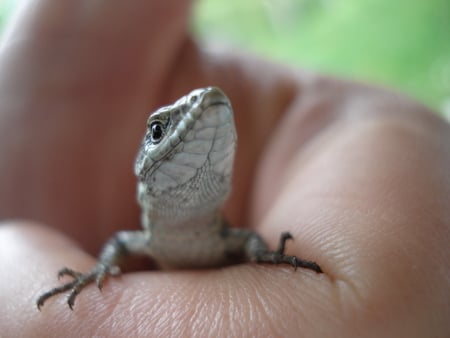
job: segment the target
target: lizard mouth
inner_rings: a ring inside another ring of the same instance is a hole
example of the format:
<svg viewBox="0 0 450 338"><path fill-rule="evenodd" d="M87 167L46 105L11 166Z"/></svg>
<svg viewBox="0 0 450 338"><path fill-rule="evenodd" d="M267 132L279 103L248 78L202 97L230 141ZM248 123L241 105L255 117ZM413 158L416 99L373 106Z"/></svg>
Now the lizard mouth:
<svg viewBox="0 0 450 338"><path fill-rule="evenodd" d="M220 105L224 105L231 106L230 102L226 95L225 94L220 88L214 87L209 87L205 88L203 93L202 104L201 104L204 109L206 109L210 106Z"/></svg>

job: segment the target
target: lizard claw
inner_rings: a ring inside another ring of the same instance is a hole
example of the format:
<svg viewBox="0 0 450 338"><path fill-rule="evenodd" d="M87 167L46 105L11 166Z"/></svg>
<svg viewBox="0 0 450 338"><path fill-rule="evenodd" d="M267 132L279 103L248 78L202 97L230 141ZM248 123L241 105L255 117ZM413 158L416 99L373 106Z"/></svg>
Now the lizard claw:
<svg viewBox="0 0 450 338"><path fill-rule="evenodd" d="M291 258L291 264L294 268L296 271L298 266L299 267L309 269L314 271L318 273L323 273L323 271L320 266L316 263L314 262L301 259L300 259L295 256L284 256Z"/></svg>
<svg viewBox="0 0 450 338"><path fill-rule="evenodd" d="M288 232L283 232L280 237L279 243L278 247L276 251L264 250L257 253L256 257L256 261L260 263L281 264L288 264L294 267L295 271L299 267L309 269L314 271L318 273L324 273L320 267L317 263L299 258L295 256L285 255L285 244L287 240L293 239L292 235Z"/></svg>
<svg viewBox="0 0 450 338"><path fill-rule="evenodd" d="M94 267L94 269L87 273L81 273L68 268L61 269L58 273L58 279L64 276L69 276L73 278L73 280L62 285L54 288L43 294L38 298L36 303L39 311L46 301L53 296L64 292L70 290L69 296L67 302L70 309L73 310L76 298L81 291L88 285L95 281L100 290L101 289L104 281L108 275L117 275L120 270L118 267L108 267L103 264L99 264Z"/></svg>
<svg viewBox="0 0 450 338"><path fill-rule="evenodd" d="M69 276L75 279L80 277L82 274L76 271L66 267L65 267L58 271L58 280L62 278L64 276Z"/></svg>

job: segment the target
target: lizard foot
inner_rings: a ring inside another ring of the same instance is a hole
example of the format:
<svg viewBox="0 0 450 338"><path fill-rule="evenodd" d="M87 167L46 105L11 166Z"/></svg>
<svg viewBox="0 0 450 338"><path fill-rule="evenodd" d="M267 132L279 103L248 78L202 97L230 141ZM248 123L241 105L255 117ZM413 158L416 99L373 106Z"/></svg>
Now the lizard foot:
<svg viewBox="0 0 450 338"><path fill-rule="evenodd" d="M70 293L67 302L72 311L77 296L85 287L95 281L99 289L102 288L105 278L109 275L116 275L120 274L120 270L117 266L109 267L103 264L98 264L89 272L84 274L68 268L61 269L58 273L58 279L64 276L69 276L73 278L72 281L54 288L43 294L38 298L36 303L39 311L46 301L53 296L64 292L70 289Z"/></svg>
<svg viewBox="0 0 450 338"><path fill-rule="evenodd" d="M298 258L295 256L285 255L285 244L288 239L293 239L292 235L288 232L281 233L278 249L275 251L267 251L259 253L257 257L257 262L260 263L283 264L289 264L295 268L299 267L309 269L314 271L318 273L324 273L320 267L317 263L310 261Z"/></svg>

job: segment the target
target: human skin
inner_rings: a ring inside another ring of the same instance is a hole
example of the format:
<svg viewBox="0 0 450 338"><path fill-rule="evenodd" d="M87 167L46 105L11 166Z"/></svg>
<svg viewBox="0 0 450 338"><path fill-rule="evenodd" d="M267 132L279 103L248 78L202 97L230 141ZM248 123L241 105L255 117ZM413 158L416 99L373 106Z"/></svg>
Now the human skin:
<svg viewBox="0 0 450 338"><path fill-rule="evenodd" d="M449 337L450 331L450 129L447 123L421 105L397 94L365 85L299 71L226 50L212 50L193 42L187 31L190 3L178 1L78 1L38 0L27 1L10 27L0 55L0 217L5 220L0 228L0 336L172 336ZM289 230L296 240L288 243L288 253L319 262L325 274L283 266L247 264L203 271L139 271L108 279L102 291L91 285L78 296L73 312L67 307L65 294L54 297L38 312L35 302L39 295L57 285L56 272L64 266L87 272L95 263L95 256L104 242L117 230L140 228L132 167L148 113L197 87L217 84L231 97L239 136L232 193L224 211L232 225L253 228L275 248L280 232Z"/></svg>

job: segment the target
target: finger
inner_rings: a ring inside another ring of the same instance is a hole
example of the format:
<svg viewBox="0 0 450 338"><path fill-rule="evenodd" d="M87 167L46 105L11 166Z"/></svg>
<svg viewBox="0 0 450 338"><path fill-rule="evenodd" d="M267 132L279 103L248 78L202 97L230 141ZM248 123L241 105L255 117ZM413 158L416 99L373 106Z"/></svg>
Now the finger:
<svg viewBox="0 0 450 338"><path fill-rule="evenodd" d="M142 104L148 104L148 91L152 92L152 101L159 96L154 94L159 90L169 64L173 60L185 34L189 1L176 1L176 5L172 2L144 1L131 3L99 1L94 4L90 1L64 2L45 0L43 1L24 1L11 26L3 44L1 59L4 71L0 80L12 90L21 97L26 94L27 89L34 91L34 98L41 100L49 99L47 110L58 104L59 98L63 99L65 104L82 114L93 104L97 105L99 101L109 105L113 117L115 109L123 111L124 98L142 99ZM152 53L157 47L158 53Z"/></svg>
<svg viewBox="0 0 450 338"><path fill-rule="evenodd" d="M29 218L60 227L74 238L87 244L92 251L115 229L136 226L138 219L135 198L135 179L132 173L132 165L148 113L159 103L160 89L185 35L189 1L136 1L132 2L90 1L44 1L25 1L12 23L0 53L0 133L3 137L0 148L2 154L0 184L2 191L0 198L0 215L5 218ZM101 230L94 232L87 239L85 225L95 225ZM25 195L20 192L26 189Z"/></svg>
<svg viewBox="0 0 450 338"><path fill-rule="evenodd" d="M315 315L332 305L328 296L323 291L323 285L328 285L327 279L314 273L297 273L291 268L244 265L215 270L175 272L160 272L156 271L126 274L119 278L110 278L101 293L95 286L88 287L78 296L73 313L69 310L64 295L56 296L45 304L41 311L37 311L35 302L38 295L57 284L56 272L63 266L70 266L82 271L91 268L93 261L65 238L44 227L18 223L0 227L1 273L0 288L3 304L14 304L14 306L3 306L0 310L0 322L4 335L13 336L19 332L24 335L31 335L36 332L48 336L66 336L70 331L82 336L100 335L105 336L138 336L181 335L216 336L222 334L243 335L250 333L263 336L284 334L293 335L300 330L304 333L312 332L320 324L314 322Z"/></svg>
<svg viewBox="0 0 450 338"><path fill-rule="evenodd" d="M352 105L346 106L339 102L340 111L312 109L309 116L327 122L305 144L298 132L307 129L307 125L297 128L293 120L278 132L264 162L259 184L256 218L261 222L261 231L274 241L278 231L291 231L296 240L287 248L301 257L317 261L328 276L348 291L341 302L354 324L374 328L381 319L386 326L380 327L378 337L398 332L397 336L428 335L427 330L430 326L440 333L445 326L449 312L448 301L441 301L449 291L449 270L442 267L450 265L448 242L450 237L449 210L450 189L447 172L441 169L450 167L450 127L418 105L373 92L356 112ZM382 101L383 109L376 114L366 114L380 107L370 103ZM297 116L298 120L308 121L304 116ZM327 109L333 108L333 102L328 102ZM365 101L360 92L359 100ZM326 116L332 112L332 119Z"/></svg>
<svg viewBox="0 0 450 338"><path fill-rule="evenodd" d="M88 269L93 263L92 258L81 252L73 243L63 236L37 224L18 221L14 222L4 223L0 226L0 276L0 292L2 304L10 306L0 306L0 325L5 336L15 336L19 334L26 336L31 336L43 329L42 335L51 336L55 334L50 330L44 331L45 315L40 317L36 305L36 300L40 294L59 284L56 271L66 265L82 270ZM71 325L67 312L53 312L54 320L67 329L77 329ZM58 303L62 306L65 302L64 296Z"/></svg>

